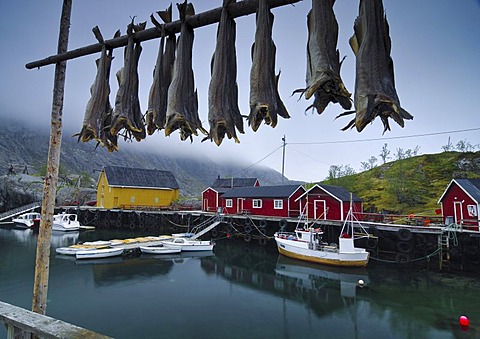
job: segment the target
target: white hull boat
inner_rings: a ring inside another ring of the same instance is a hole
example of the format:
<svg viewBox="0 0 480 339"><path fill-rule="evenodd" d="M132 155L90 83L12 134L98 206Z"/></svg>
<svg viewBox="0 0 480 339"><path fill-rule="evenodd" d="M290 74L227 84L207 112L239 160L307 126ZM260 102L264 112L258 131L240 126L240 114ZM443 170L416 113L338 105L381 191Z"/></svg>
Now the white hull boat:
<svg viewBox="0 0 480 339"><path fill-rule="evenodd" d="M182 249L178 248L172 248L164 246L140 246L140 249L142 253L147 254L173 254L180 253Z"/></svg>
<svg viewBox="0 0 480 339"><path fill-rule="evenodd" d="M35 226L35 221L39 222L41 216L40 213L32 212L28 212L30 213L26 213L22 214L16 218L12 219L12 221L16 227L23 228L31 228Z"/></svg>
<svg viewBox="0 0 480 339"><path fill-rule="evenodd" d="M97 249L81 250L76 252L75 255L77 259L86 259L107 258L121 255L125 249L121 248L105 248L103 249Z"/></svg>
<svg viewBox="0 0 480 339"><path fill-rule="evenodd" d="M79 245L72 245L68 247L60 247L55 250L57 254L68 255L76 255L77 252L82 251L88 251L104 249L109 249L109 246L98 246L81 244Z"/></svg>
<svg viewBox="0 0 480 339"><path fill-rule="evenodd" d="M295 232L276 232L274 236L279 253L292 258L315 263L337 266L354 267L364 267L368 264L369 252L362 248L358 248L354 246L354 241L355 235L353 227L353 222L348 219L353 219L353 214L350 210L340 233L339 244L328 244L322 241L323 231L320 229L309 228L303 229L296 228ZM364 231L364 237L368 237L368 234L360 224L360 228Z"/></svg>
<svg viewBox="0 0 480 339"><path fill-rule="evenodd" d="M57 231L76 231L80 229L80 224L78 220L77 219L77 215L75 214L71 214L61 213L63 214L54 215L53 219L52 230Z"/></svg>
<svg viewBox="0 0 480 339"><path fill-rule="evenodd" d="M214 247L214 243L210 241L193 240L186 238L172 238L174 239L162 241L163 245L167 247L172 248L181 249L181 251L212 251Z"/></svg>

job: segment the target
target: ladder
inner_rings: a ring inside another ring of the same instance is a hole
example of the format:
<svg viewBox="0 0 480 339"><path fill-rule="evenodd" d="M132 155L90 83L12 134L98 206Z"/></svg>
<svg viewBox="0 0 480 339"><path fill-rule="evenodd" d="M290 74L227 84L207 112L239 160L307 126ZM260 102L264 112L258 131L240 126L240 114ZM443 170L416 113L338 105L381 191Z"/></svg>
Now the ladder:
<svg viewBox="0 0 480 339"><path fill-rule="evenodd" d="M438 236L439 261L440 270L442 269L443 263L449 264L450 262L450 241L449 232L444 232Z"/></svg>

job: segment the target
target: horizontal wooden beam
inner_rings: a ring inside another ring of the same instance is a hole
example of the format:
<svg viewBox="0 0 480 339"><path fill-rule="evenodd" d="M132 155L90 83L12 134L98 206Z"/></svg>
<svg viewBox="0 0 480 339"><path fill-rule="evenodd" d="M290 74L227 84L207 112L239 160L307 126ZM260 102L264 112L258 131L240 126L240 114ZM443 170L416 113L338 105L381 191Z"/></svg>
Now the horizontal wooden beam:
<svg viewBox="0 0 480 339"><path fill-rule="evenodd" d="M100 52L102 48L102 43L97 43L59 54L50 56L46 58L28 63L24 66L29 69L39 68L48 65L55 64L62 61L69 60L88 55ZM191 16L187 18L187 22L191 27L196 28L209 25L220 21L222 7L214 9ZM239 2L233 3L228 7L229 14L234 18L248 15L256 12L258 5L258 0L244 0ZM160 37L160 32L156 27L152 27L134 34L135 41L141 42L158 38ZM125 34L124 36L104 41L108 48L113 49L126 46L129 37ZM267 0L270 8L274 8L296 3L303 0ZM179 20L164 25L166 32L176 33L180 32L181 25L181 21Z"/></svg>

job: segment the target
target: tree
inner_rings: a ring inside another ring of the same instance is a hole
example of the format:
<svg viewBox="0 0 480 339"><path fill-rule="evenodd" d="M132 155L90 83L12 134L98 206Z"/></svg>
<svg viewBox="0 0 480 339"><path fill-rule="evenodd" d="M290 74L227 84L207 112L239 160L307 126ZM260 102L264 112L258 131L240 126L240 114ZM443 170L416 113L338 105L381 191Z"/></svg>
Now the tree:
<svg viewBox="0 0 480 339"><path fill-rule="evenodd" d="M451 143L450 136L448 139L447 145L442 146L443 151L445 152L452 151L454 148L453 144Z"/></svg>
<svg viewBox="0 0 480 339"><path fill-rule="evenodd" d="M377 161L377 158L373 156L371 156L368 160L367 162L361 162L362 170L369 170L374 168Z"/></svg>
<svg viewBox="0 0 480 339"><path fill-rule="evenodd" d="M381 153L379 155L383 162L384 165L389 158L390 150L387 149L387 143L385 143L382 148Z"/></svg>

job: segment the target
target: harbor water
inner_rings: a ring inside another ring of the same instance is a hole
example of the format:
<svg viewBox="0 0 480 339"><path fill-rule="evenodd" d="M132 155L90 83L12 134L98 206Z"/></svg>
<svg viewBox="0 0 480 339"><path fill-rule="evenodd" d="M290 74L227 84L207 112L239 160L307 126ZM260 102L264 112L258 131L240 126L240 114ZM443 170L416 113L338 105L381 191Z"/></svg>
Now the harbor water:
<svg viewBox="0 0 480 339"><path fill-rule="evenodd" d="M47 315L116 338L480 338L480 273L445 273L421 270L403 265L371 262L366 269L341 269L309 264L280 256L272 243L264 246L227 239L218 239L213 252L172 255L142 255L137 257L82 260L55 254L55 248L85 241L119 239L158 234L145 234L108 230L52 234ZM0 228L0 300L31 310L37 235L33 231L4 226ZM459 317L463 315L469 317L470 325L466 330L459 328ZM0 325L0 338L6 337L5 327ZM359 286L359 280L363 281L363 287Z"/></svg>

